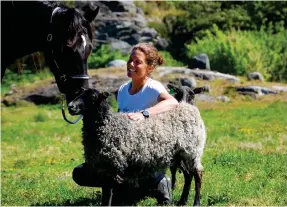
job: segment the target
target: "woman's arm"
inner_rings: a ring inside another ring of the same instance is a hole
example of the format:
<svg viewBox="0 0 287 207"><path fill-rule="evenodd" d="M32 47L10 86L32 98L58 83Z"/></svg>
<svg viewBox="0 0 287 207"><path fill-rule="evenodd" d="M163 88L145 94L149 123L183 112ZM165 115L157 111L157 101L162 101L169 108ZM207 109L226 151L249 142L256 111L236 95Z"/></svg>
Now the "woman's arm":
<svg viewBox="0 0 287 207"><path fill-rule="evenodd" d="M174 97L167 93L161 93L158 97L158 103L152 107L151 107L145 110L148 111L150 116L154 116L154 115L162 113L173 109L177 107L178 106L178 102ZM138 113L128 113L128 117L133 120L144 120L145 118L141 112L136 112Z"/></svg>

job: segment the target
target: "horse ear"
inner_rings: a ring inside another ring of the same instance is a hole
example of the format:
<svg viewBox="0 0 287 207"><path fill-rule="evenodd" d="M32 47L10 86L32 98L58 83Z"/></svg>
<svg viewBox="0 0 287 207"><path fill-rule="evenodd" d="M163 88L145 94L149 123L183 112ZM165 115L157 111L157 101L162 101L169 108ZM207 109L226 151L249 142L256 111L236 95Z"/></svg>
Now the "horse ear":
<svg viewBox="0 0 287 207"><path fill-rule="evenodd" d="M98 14L99 12L100 7L99 6L94 10L89 10L85 11L84 16L87 21L91 23L95 18Z"/></svg>

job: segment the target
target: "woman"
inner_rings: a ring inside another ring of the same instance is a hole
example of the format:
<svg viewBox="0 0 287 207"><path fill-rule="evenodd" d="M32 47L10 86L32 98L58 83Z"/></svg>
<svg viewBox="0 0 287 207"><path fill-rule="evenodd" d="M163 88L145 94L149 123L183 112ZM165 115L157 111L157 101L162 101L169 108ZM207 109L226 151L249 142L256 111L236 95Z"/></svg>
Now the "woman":
<svg viewBox="0 0 287 207"><path fill-rule="evenodd" d="M131 78L130 82L124 84L119 88L117 98L118 102L119 112L127 113L128 118L135 121L143 120L156 115L157 114L165 112L177 107L178 103L174 97L170 95L161 83L149 77L149 76L157 66L163 64L163 59L156 48L152 45L147 43L140 43L133 48L127 64L127 76ZM76 183L82 186L90 186L99 187L103 186L105 182L103 177L97 180L95 180L101 176L95 176L95 172L84 163L73 170L73 178ZM151 183L147 185L157 188L157 199L159 203L165 203L171 201L170 186L170 180L166 177L164 172L159 172L151 179Z"/></svg>
<svg viewBox="0 0 287 207"><path fill-rule="evenodd" d="M117 97L119 109L120 112L128 112L127 115L131 120L139 121L156 115L157 114L165 112L177 107L178 103L174 97L170 95L161 83L149 77L149 76L157 66L163 64L163 59L157 50L153 45L146 43L140 43L134 47L130 55L127 65L127 76L131 78L131 82L125 83L119 88ZM161 203L168 202L171 200L170 193L170 184L164 173L156 173L154 180L157 186L158 200Z"/></svg>
<svg viewBox="0 0 287 207"><path fill-rule="evenodd" d="M150 44L144 43L140 43L134 47L129 58L127 66L127 76L131 78L131 82L124 84L119 88L118 93L118 104L120 112L132 112L127 114L130 119L135 120L142 120L151 116L164 112L168 111L176 107L178 104L177 100L167 92L163 85L159 82L150 78L149 76L155 68L157 66L162 64L163 60L155 47Z"/></svg>

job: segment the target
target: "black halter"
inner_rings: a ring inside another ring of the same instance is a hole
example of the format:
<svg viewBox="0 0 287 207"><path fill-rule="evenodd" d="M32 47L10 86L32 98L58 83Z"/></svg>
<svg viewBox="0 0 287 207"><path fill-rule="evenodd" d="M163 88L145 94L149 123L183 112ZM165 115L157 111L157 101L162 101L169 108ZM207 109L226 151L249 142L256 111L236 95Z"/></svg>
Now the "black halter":
<svg viewBox="0 0 287 207"><path fill-rule="evenodd" d="M63 72L60 76L60 81L65 82L69 79L80 79L84 80L85 79L89 79L89 77L87 74L77 75L68 76L64 73ZM81 115L74 121L69 121L66 116L65 114L65 110L64 105L65 96L62 92L62 113L64 120L70 124L74 124L81 120L84 117ZM58 10L62 8L59 7L56 7L53 11L51 15L50 23L50 27L49 32L47 36L47 42L50 43L51 43L53 39L52 30L52 23L53 17ZM54 56L53 49L54 48L50 47L51 49L51 56L55 66L56 66L57 69L60 69L60 68ZM61 70L57 70L59 71Z"/></svg>

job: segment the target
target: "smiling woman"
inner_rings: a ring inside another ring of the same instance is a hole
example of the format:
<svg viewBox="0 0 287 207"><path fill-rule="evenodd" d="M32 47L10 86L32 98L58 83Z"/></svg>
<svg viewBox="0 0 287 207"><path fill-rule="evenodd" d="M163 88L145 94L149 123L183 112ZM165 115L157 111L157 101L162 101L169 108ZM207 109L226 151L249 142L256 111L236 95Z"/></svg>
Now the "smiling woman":
<svg viewBox="0 0 287 207"><path fill-rule="evenodd" d="M169 94L161 83L157 81L150 78L149 75L155 70L157 66L162 65L164 61L162 57L154 46L148 43L141 43L133 47L130 57L127 63L127 76L131 78L131 82L126 83L121 86L118 91L118 96L117 98L120 112L137 112L135 113L129 113L128 117L133 120L143 120L143 119L163 112L168 111L177 106L177 101ZM144 110L144 113L139 112Z"/></svg>

